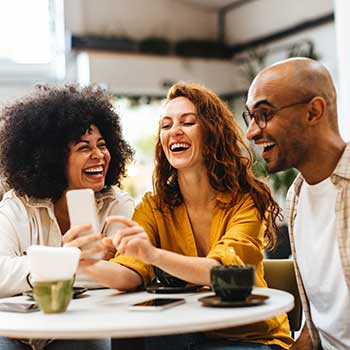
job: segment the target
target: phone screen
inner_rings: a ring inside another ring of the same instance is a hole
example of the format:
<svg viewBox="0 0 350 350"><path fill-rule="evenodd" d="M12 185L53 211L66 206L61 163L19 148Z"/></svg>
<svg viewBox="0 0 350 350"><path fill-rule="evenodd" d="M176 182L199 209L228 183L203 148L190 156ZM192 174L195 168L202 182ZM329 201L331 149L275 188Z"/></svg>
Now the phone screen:
<svg viewBox="0 0 350 350"><path fill-rule="evenodd" d="M132 306L153 306L158 307L168 305L173 303L177 303L183 300L185 300L181 298L157 298L153 299L138 303L137 303Z"/></svg>
<svg viewBox="0 0 350 350"><path fill-rule="evenodd" d="M38 306L34 303L0 303L0 311L13 312L27 313L39 310Z"/></svg>
<svg viewBox="0 0 350 350"><path fill-rule="evenodd" d="M181 298L155 298L153 299L152 299L137 303L130 306L129 305L129 310L142 311L159 311L164 310L171 307L185 303L185 299Z"/></svg>

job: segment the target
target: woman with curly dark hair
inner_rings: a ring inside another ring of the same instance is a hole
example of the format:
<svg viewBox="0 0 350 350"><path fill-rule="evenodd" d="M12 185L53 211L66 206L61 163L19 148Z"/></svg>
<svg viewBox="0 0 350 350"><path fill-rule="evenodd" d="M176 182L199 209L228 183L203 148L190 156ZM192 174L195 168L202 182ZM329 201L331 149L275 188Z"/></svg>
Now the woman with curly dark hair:
<svg viewBox="0 0 350 350"><path fill-rule="evenodd" d="M108 286L109 282L100 271L109 267L116 268L116 264L107 261L109 253L104 247L99 234L77 237L87 227L79 226L70 229L70 225L65 194L70 189L90 188L94 191L101 227L107 215L124 215L131 218L134 203L128 194L115 190L111 185L120 185L121 178L126 175L126 165L132 158L133 152L122 136L119 117L115 112L109 98L100 88L92 87L80 88L71 84L61 88L42 86L32 95L4 108L1 118L0 139L0 157L2 176L10 190L5 193L0 204L0 290L0 297L12 296L29 289L26 279L29 269L29 263L25 252L30 245L60 246L64 245L77 246L81 251L77 280L89 284L99 282ZM108 349L110 345L107 340L87 341L56 341L48 345L47 349L55 348ZM0 348L28 349L24 342L35 345L38 340L28 340L15 344L5 338L0 338ZM91 260L91 254L97 251L105 251L104 261ZM86 248L85 243L97 241L97 248ZM107 227L102 234L108 235L112 234L112 227ZM100 281L95 275L101 275Z"/></svg>
<svg viewBox="0 0 350 350"><path fill-rule="evenodd" d="M123 223L126 227L114 236L113 242L118 252L113 260L139 273L145 285L152 280L154 266L184 281L201 285L210 285L210 271L213 266L234 264L241 265L249 264L256 267L256 287L266 287L263 270L263 253L265 247L273 247L275 239L276 220L280 214L280 208L274 200L268 187L254 176L251 169L252 157L232 113L217 95L199 84L179 83L169 89L167 101L160 119L160 125L155 147L154 193L147 193L134 212L133 220L111 217L107 221ZM147 339L147 347L168 349L169 344L180 350L184 344L197 344L193 349L289 349L293 341L289 335L288 315L284 314L262 322L247 326L188 336L164 337Z"/></svg>

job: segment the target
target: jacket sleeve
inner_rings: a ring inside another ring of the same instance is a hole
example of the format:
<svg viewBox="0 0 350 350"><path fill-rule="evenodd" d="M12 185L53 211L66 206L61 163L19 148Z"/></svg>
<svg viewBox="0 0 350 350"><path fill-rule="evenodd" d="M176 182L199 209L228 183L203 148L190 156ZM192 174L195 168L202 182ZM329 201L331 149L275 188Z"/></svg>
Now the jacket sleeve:
<svg viewBox="0 0 350 350"><path fill-rule="evenodd" d="M9 297L23 292L31 287L27 284L26 277L29 272L29 266L28 257L23 254L18 236L18 233L14 227L23 227L20 224L10 220L10 219L3 210L0 210L0 289L0 298L5 297ZM22 232L23 236L27 232Z"/></svg>

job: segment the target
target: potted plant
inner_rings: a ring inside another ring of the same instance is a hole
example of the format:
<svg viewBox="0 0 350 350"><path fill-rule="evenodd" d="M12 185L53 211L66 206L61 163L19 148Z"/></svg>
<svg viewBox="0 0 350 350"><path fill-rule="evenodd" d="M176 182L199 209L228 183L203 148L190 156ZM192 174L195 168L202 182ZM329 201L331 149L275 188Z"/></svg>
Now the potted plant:
<svg viewBox="0 0 350 350"><path fill-rule="evenodd" d="M175 48L175 54L179 56L188 57L218 58L231 58L231 52L228 46L218 41L212 40L205 40L189 39L187 40L183 40L176 43Z"/></svg>
<svg viewBox="0 0 350 350"><path fill-rule="evenodd" d="M75 35L73 34L71 38L71 47L74 49L92 49L97 50L120 51L137 51L137 43L133 40L125 36L116 37L112 36L88 35Z"/></svg>
<svg viewBox="0 0 350 350"><path fill-rule="evenodd" d="M171 50L171 44L169 40L163 38L157 37L149 37L139 41L139 51L145 53L162 55L166 55L170 54Z"/></svg>

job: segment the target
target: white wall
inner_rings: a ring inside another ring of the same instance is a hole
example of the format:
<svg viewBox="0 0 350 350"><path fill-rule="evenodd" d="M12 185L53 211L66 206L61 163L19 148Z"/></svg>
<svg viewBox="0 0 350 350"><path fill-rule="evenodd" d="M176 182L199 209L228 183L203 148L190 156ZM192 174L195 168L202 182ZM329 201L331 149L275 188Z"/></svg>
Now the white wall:
<svg viewBox="0 0 350 350"><path fill-rule="evenodd" d="M246 4L228 13L226 19L226 39L229 44L244 42L268 35L272 33L277 32L290 27L306 20L313 19L329 13L333 10L333 0L258 0Z"/></svg>
<svg viewBox="0 0 350 350"><path fill-rule="evenodd" d="M193 38L200 39L216 39L217 17L214 11L194 6L171 0L80 0L65 0L65 4L67 16L66 29L76 34L85 34L89 33L106 35L127 36L134 39L141 39L150 36L159 36L174 40Z"/></svg>
<svg viewBox="0 0 350 350"><path fill-rule="evenodd" d="M126 54L116 54L92 52L78 54L78 58L79 76L78 80L83 83L102 83L110 90L117 94L143 95L165 95L167 91L167 87L162 86L164 81L176 82L182 80L195 82L203 84L219 94L226 94L239 91L241 89L247 88L247 84L236 65L227 60L184 59L172 57L151 56Z"/></svg>
<svg viewBox="0 0 350 350"><path fill-rule="evenodd" d="M340 129L345 140L350 141L350 64L349 66L350 58L350 44L348 35L350 30L349 14L350 12L350 4L349 0L335 0L336 31L337 37L338 51L339 89L339 101L338 99L340 116Z"/></svg>

